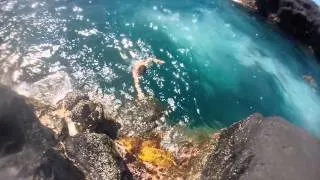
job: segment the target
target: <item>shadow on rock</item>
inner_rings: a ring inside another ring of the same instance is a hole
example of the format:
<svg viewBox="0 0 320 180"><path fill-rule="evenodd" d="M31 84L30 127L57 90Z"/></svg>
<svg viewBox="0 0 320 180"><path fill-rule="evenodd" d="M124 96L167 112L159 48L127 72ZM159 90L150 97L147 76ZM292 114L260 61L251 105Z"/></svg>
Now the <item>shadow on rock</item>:
<svg viewBox="0 0 320 180"><path fill-rule="evenodd" d="M36 169L35 174L36 179L48 179L48 177L50 177L54 179L61 180L71 179L78 180L85 179L83 172L80 171L76 168L75 167L72 162L62 157L59 153L52 149L49 149L44 155L42 159L41 160L42 164Z"/></svg>
<svg viewBox="0 0 320 180"><path fill-rule="evenodd" d="M105 134L109 137L114 140L115 139L118 137L118 132L121 127L121 124L113 120L105 120L103 121L98 123L96 129L94 130L96 133L100 133Z"/></svg>
<svg viewBox="0 0 320 180"><path fill-rule="evenodd" d="M28 105L25 99L6 87L0 85L0 177L3 179L52 179L56 180L71 179L84 179L83 173L79 170L52 148L57 143L51 130L41 125L39 121L34 114L32 107Z"/></svg>
<svg viewBox="0 0 320 180"><path fill-rule="evenodd" d="M113 120L108 120L104 114L104 106L100 103L92 100L85 94L76 91L68 93L66 97L59 103L59 108L70 112L67 118L70 117L70 121L75 124L77 133L68 137L62 141L65 147L65 153L70 160L84 173L87 179L132 179L132 176L118 152L116 150L115 143L112 141L118 137L118 131L121 127L120 123Z"/></svg>
<svg viewBox="0 0 320 180"><path fill-rule="evenodd" d="M107 118L104 113L104 106L100 103L95 102L90 99L87 94L82 93L77 91L71 92L67 94L65 98L61 101L59 105L65 108L66 110L71 112L71 121L75 123L77 131L81 133L94 133L105 134L112 139L116 139L118 136L118 132L121 127L121 124L113 120Z"/></svg>

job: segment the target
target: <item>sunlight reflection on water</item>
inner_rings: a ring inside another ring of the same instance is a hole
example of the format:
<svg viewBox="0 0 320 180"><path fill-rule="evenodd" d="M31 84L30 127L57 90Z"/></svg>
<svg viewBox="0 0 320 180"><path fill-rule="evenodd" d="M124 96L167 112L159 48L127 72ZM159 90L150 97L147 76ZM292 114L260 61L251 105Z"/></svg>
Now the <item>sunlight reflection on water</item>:
<svg viewBox="0 0 320 180"><path fill-rule="evenodd" d="M0 16L0 48L1 82L14 87L23 94L44 99L49 102L54 103L65 94L74 89L80 89L92 92L98 90L113 96L117 101L123 102L136 98L130 70L134 61L148 57L157 57L166 61L165 65L151 67L142 84L147 94L155 96L168 106L167 114L170 122L184 122L193 126L209 126L213 128L223 127L241 119L255 112L260 112L266 115L280 115L314 132L320 131L319 112L320 102L319 93L307 85L303 80L303 75L312 75L315 79L319 78L319 68L313 63L314 57L292 41L285 40L278 31L237 10L227 2L218 0L207 3L207 1L189 1L182 4L174 1L163 4L159 2L125 1L118 2L92 1L60 1L23 0L19 1L2 1Z"/></svg>

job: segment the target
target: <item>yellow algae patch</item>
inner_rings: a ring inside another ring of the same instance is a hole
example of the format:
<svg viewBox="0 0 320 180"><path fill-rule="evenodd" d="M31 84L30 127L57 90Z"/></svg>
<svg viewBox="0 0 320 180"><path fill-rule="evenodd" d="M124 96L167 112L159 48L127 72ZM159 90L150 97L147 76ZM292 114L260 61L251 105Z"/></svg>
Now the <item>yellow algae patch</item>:
<svg viewBox="0 0 320 180"><path fill-rule="evenodd" d="M142 140L137 138L133 138L125 137L118 140L118 144L128 153L132 154L134 156L138 159L145 163L148 163L161 168L169 168L176 165L173 155L169 152L163 149L159 146L159 140Z"/></svg>
<svg viewBox="0 0 320 180"><path fill-rule="evenodd" d="M174 158L171 153L162 149L156 147L154 143L149 141L144 141L141 145L140 150L138 154L138 158L143 161L163 168L169 168L176 164L174 160Z"/></svg>
<svg viewBox="0 0 320 180"><path fill-rule="evenodd" d="M118 140L118 142L126 152L133 154L135 150L135 146L136 148L139 144L140 143L138 139L127 137L123 137L125 138L120 138L122 139Z"/></svg>

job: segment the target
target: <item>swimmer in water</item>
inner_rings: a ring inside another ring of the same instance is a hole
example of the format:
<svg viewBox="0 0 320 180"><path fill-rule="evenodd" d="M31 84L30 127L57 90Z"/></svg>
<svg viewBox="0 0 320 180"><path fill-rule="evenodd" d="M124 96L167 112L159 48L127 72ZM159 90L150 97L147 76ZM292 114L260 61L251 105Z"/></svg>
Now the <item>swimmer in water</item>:
<svg viewBox="0 0 320 180"><path fill-rule="evenodd" d="M163 64L166 62L153 58L148 58L148 59L137 61L133 66L132 70L132 74L134 82L134 85L137 91L137 95L139 100L146 98L141 88L139 83L140 79L145 73L146 72L148 67L150 67L153 63L158 64Z"/></svg>

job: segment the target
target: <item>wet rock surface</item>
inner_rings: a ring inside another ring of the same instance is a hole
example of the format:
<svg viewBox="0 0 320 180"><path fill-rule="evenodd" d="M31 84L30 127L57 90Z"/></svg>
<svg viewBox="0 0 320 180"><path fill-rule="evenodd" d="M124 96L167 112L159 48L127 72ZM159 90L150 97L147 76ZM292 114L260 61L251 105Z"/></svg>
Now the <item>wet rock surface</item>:
<svg viewBox="0 0 320 180"><path fill-rule="evenodd" d="M238 123L227 129L223 130L220 136L220 140L215 151L209 156L201 175L201 179L215 179L213 180L225 179L256 180L279 179L298 180L303 179L314 180L319 179L320 173L317 168L320 166L320 154L319 156L320 145L319 141L315 139L302 130L290 124L286 121L278 117L273 117L264 119L261 115L257 114L250 117L246 120Z"/></svg>
<svg viewBox="0 0 320 180"><path fill-rule="evenodd" d="M304 43L312 48L320 58L320 8L311 0L233 0L240 3L245 7L250 7L253 3L255 8L254 11L276 23L277 25L287 33L293 36Z"/></svg>

